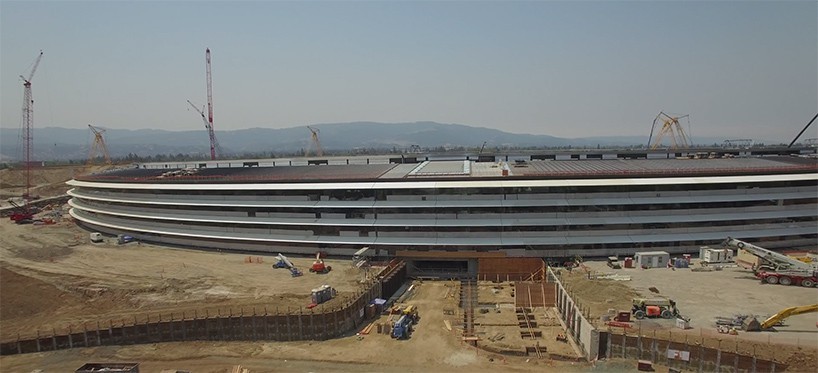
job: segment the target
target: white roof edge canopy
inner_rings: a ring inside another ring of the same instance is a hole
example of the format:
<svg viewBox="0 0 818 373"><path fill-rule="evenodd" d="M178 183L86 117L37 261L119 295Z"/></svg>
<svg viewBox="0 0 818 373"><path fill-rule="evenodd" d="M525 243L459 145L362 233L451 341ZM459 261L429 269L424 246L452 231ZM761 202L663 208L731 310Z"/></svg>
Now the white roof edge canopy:
<svg viewBox="0 0 818 373"><path fill-rule="evenodd" d="M360 189L369 190L392 189L430 189L543 187L623 186L697 184L712 184L818 180L818 173L733 176L711 176L655 178L573 179L506 180L444 181L368 182L287 183L225 183L221 184L205 183L135 183L97 182L70 180L66 184L77 187L112 189L151 190L243 190L337 190Z"/></svg>

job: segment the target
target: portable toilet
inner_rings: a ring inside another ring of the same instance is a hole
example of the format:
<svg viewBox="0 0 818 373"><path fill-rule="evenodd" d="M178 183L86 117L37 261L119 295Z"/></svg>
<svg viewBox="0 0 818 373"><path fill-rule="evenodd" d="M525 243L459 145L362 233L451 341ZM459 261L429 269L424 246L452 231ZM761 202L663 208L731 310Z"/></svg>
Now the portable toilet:
<svg viewBox="0 0 818 373"><path fill-rule="evenodd" d="M624 268L634 268L633 258L631 257L626 257L624 260Z"/></svg>

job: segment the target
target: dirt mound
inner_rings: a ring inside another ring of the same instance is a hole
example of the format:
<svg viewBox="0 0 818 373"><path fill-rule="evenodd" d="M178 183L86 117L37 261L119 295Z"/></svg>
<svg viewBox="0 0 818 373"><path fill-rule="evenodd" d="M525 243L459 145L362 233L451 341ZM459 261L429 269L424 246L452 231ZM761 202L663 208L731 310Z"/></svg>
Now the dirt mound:
<svg viewBox="0 0 818 373"><path fill-rule="evenodd" d="M640 295L632 289L626 284L620 281L605 279L589 279L587 273L581 269L577 268L570 272L562 271L561 279L566 287L566 288L583 307L590 307L590 310L592 319L597 319L601 316L607 313L607 309L626 310L630 310L632 298Z"/></svg>
<svg viewBox="0 0 818 373"><path fill-rule="evenodd" d="M54 309L75 305L81 305L83 301L81 297L75 296L59 289L55 286L40 280L19 274L5 267L0 267L0 287L3 295L0 304L0 319L4 325L3 329L7 329L11 321L45 314ZM30 294L37 294L37 296L30 296Z"/></svg>
<svg viewBox="0 0 818 373"><path fill-rule="evenodd" d="M70 187L64 183L78 176L86 174L100 172L115 166L80 166L70 165L68 166L52 166L32 169L31 174L32 194L40 196L44 198L65 194ZM26 169L16 168L14 169L6 169L0 170L0 198L5 199L15 197L19 197L24 191L26 184Z"/></svg>

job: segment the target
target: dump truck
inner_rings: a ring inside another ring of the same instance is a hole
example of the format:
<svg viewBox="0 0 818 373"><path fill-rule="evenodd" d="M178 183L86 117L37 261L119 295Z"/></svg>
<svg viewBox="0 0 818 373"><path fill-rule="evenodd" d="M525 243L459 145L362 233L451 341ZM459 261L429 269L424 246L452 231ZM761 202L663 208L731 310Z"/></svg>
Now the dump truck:
<svg viewBox="0 0 818 373"><path fill-rule="evenodd" d="M664 298L634 298L632 302L632 313L636 319L642 319L646 317L651 318L659 318L670 319L675 317L682 318L676 306L676 302L670 299Z"/></svg>

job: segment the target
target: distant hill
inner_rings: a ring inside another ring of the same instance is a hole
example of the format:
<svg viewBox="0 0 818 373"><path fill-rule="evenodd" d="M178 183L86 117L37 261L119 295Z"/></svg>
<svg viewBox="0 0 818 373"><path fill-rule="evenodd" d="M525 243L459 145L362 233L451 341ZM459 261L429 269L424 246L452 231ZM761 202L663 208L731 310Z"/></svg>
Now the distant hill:
<svg viewBox="0 0 818 373"><path fill-rule="evenodd" d="M328 151L346 151L356 149L395 149L403 151L413 145L418 145L423 148L456 147L479 148L485 140L487 149L510 147L546 147L569 146L583 147L610 146L625 146L645 144L648 137L593 137L572 139L541 135L509 133L493 129L456 124L444 124L432 122L397 123L353 122L349 123L332 123L309 125L319 131L319 138L323 148ZM105 132L105 139L112 157L126 156L131 153L141 156L160 154L201 154L204 158L209 152L209 143L205 130L185 131L171 131L151 129L130 130L110 129ZM235 154L251 153L284 154L297 152L310 146L310 133L305 126L280 129L255 128L217 132L217 138L224 152ZM35 159L42 160L86 159L93 141L89 130L54 127L34 129L34 143ZM0 128L0 159L15 159L18 154L19 128ZM713 144L722 140L714 139L700 142Z"/></svg>

